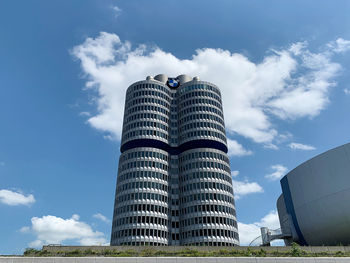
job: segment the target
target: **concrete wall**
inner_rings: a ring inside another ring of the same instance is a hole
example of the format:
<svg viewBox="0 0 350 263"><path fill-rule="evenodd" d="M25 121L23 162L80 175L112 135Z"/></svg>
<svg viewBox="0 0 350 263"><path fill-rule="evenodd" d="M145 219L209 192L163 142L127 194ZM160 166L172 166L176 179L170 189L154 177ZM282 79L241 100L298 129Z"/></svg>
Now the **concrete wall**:
<svg viewBox="0 0 350 263"><path fill-rule="evenodd" d="M65 258L59 257L34 257L36 258L28 257L0 257L0 263L295 263L293 262L300 263L343 263L350 262L350 258L337 258L323 257L291 258L286 257L282 258L270 257L234 257L236 258L228 257L215 258L207 257L198 257L194 258L188 257L187 258L181 257L132 257L125 258L121 257L70 257Z"/></svg>

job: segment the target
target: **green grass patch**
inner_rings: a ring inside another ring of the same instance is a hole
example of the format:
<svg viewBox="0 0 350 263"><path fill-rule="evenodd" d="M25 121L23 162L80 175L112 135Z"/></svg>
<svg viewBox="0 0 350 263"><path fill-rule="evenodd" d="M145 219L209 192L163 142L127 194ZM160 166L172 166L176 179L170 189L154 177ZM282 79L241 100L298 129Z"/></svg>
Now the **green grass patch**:
<svg viewBox="0 0 350 263"><path fill-rule="evenodd" d="M239 248L224 248L210 249L206 250L202 248L183 247L183 249L173 250L169 247L165 248L155 247L143 247L119 249L114 248L98 249L98 247L95 249L83 249L76 248L73 250L68 251L57 248L44 250L39 250L32 248L26 249L23 255L26 256L41 257L43 256L74 257L94 256L99 257L103 256L106 257L350 257L350 252L336 251L331 252L326 250L318 252L308 252L298 245L293 243L289 250L279 252L277 248L275 250L270 247L249 247L245 249Z"/></svg>

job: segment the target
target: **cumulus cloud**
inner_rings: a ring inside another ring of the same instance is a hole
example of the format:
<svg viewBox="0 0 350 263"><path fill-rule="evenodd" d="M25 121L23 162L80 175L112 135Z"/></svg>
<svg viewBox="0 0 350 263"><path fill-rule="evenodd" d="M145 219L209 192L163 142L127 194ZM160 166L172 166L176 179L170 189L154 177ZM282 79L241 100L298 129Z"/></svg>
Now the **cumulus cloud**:
<svg viewBox="0 0 350 263"><path fill-rule="evenodd" d="M43 246L44 245L46 244L41 240L36 240L34 241L33 241L28 244L30 246L28 247L34 248L38 248Z"/></svg>
<svg viewBox="0 0 350 263"><path fill-rule="evenodd" d="M349 50L350 50L350 42L349 40L345 40L342 38L338 38L338 39L329 43L328 46L333 52L339 53L343 53Z"/></svg>
<svg viewBox="0 0 350 263"><path fill-rule="evenodd" d="M106 223L110 223L110 220L105 216L100 213L97 213L93 215L93 217L102 221Z"/></svg>
<svg viewBox="0 0 350 263"><path fill-rule="evenodd" d="M30 231L30 227L26 226L24 228L23 226L20 230L20 232L25 233L29 233Z"/></svg>
<svg viewBox="0 0 350 263"><path fill-rule="evenodd" d="M345 88L344 91L344 92L346 95L350 95L350 89Z"/></svg>
<svg viewBox="0 0 350 263"><path fill-rule="evenodd" d="M273 150L277 150L280 148L278 146L272 143L268 143L264 145L264 148Z"/></svg>
<svg viewBox="0 0 350 263"><path fill-rule="evenodd" d="M231 172L232 177L237 177L239 175L239 171L237 170L235 170Z"/></svg>
<svg viewBox="0 0 350 263"><path fill-rule="evenodd" d="M285 175L288 169L284 166L279 164L275 165L272 165L271 168L274 171L271 173L266 175L265 178L266 178L273 181L278 180L283 176Z"/></svg>
<svg viewBox="0 0 350 263"><path fill-rule="evenodd" d="M299 143L291 142L293 143L288 144L289 147L294 150L305 150L305 151L309 150L313 150L317 149L313 146Z"/></svg>
<svg viewBox="0 0 350 263"><path fill-rule="evenodd" d="M250 182L247 180L243 181L233 180L235 179L232 180L234 193L235 195L235 199L237 200L243 196L256 193L261 193L265 191L263 189L258 183L254 182Z"/></svg>
<svg viewBox="0 0 350 263"><path fill-rule="evenodd" d="M99 245L107 243L103 233L98 231L94 231L91 226L86 223L80 221L79 215L74 215L70 218L66 219L50 215L40 217L33 217L31 220L31 226L22 227L20 231L24 233L31 233L36 236L36 240L35 240L29 244L32 247L39 247L45 244L61 244L66 241L79 243L81 245Z"/></svg>
<svg viewBox="0 0 350 263"><path fill-rule="evenodd" d="M227 139L228 149L228 155L231 156L244 156L253 154L253 152L244 148L243 146L236 141L235 140Z"/></svg>
<svg viewBox="0 0 350 263"><path fill-rule="evenodd" d="M258 222L247 224L240 222L238 222L238 226L240 241L240 245L249 245L252 240L253 242L253 240L261 235L260 228L261 227L267 227L274 230L280 228L279 220L277 211L271 211Z"/></svg>
<svg viewBox="0 0 350 263"><path fill-rule="evenodd" d="M80 112L79 115L85 117L90 117L91 115L89 112L83 111L84 112Z"/></svg>
<svg viewBox="0 0 350 263"><path fill-rule="evenodd" d="M121 14L122 10L122 8L121 10L118 6L114 5L113 7L112 5L112 9L114 13L114 16L117 17Z"/></svg>
<svg viewBox="0 0 350 263"><path fill-rule="evenodd" d="M276 124L272 123L272 116L285 120L294 120L299 118L316 116L328 105L330 88L336 85L334 79L341 70L341 65L332 61L333 54L348 51L348 41L342 39L326 44L322 52L314 53L309 50L307 42L294 43L288 47L269 51L263 60L257 63L250 61L244 54L234 53L227 50L207 48L199 49L188 59L181 59L172 54L157 47L142 45L133 48L130 42L122 42L116 34L102 32L95 38L88 38L81 44L74 47L71 52L79 62L87 80L85 90L94 90L97 113L88 118L88 123L95 128L114 137L118 141L121 135L125 90L132 83L143 79L147 76L163 73L173 77L184 73L193 76L198 76L219 86L222 92L223 104L228 137L232 139L234 135L240 135L259 143L267 144L273 142L279 135Z"/></svg>
<svg viewBox="0 0 350 263"><path fill-rule="evenodd" d="M278 150L279 148L276 144L278 144L280 144L290 140L293 136L291 133L287 132L286 133L282 133L278 134L275 138L275 145L274 143L265 143L264 148L270 149L273 150Z"/></svg>
<svg viewBox="0 0 350 263"><path fill-rule="evenodd" d="M0 203L1 203L12 206L23 205L30 205L34 203L36 201L33 195L32 194L28 195L27 196L19 192L15 192L10 190L5 189L1 189L3 190L0 190Z"/></svg>

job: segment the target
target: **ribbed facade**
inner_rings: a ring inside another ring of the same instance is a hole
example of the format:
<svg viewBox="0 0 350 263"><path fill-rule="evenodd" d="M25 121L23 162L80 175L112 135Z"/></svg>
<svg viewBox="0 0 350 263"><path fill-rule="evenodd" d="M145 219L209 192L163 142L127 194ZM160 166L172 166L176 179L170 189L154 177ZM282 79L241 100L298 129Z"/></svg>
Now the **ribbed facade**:
<svg viewBox="0 0 350 263"><path fill-rule="evenodd" d="M229 160L227 154L227 147L220 91L215 85L182 74L174 79L158 74L154 79L150 77L145 80L133 84L127 89L124 114L123 129L115 201L111 240L111 245L148 245L152 246L175 245L194 245L231 246L239 244L236 216Z"/></svg>

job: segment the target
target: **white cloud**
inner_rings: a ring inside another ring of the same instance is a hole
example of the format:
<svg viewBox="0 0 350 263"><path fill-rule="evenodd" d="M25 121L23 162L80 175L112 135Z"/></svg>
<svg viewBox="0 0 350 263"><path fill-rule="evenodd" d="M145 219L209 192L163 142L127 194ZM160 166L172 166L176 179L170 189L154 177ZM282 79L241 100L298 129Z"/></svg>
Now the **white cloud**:
<svg viewBox="0 0 350 263"><path fill-rule="evenodd" d="M350 89L345 88L344 91L344 92L346 95L350 95Z"/></svg>
<svg viewBox="0 0 350 263"><path fill-rule="evenodd" d="M121 10L118 6L114 5L113 7L112 5L112 9L114 13L114 16L117 17L121 14L122 10L122 8Z"/></svg>
<svg viewBox="0 0 350 263"><path fill-rule="evenodd" d="M268 143L264 145L264 148L273 150L277 150L280 148L278 146L272 143Z"/></svg>
<svg viewBox="0 0 350 263"><path fill-rule="evenodd" d="M273 170L275 170L271 173L266 175L265 177L268 179L273 181L278 180L283 176L285 175L288 169L284 166L279 164L275 165L272 165L271 168Z"/></svg>
<svg viewBox="0 0 350 263"><path fill-rule="evenodd" d="M42 245L46 245L42 242L44 241L38 240L34 240L36 241L33 241L28 244L30 246L28 247L34 248L38 248L44 246Z"/></svg>
<svg viewBox="0 0 350 263"><path fill-rule="evenodd" d="M103 233L93 230L89 224L79 221L79 216L74 214L71 218L65 219L50 215L40 217L33 217L31 220L32 225L29 227L22 227L20 231L24 233L30 232L36 236L36 240L28 244L33 247L39 247L45 244L61 244L66 241L79 243L81 245L98 245L105 244L106 240Z"/></svg>
<svg viewBox="0 0 350 263"><path fill-rule="evenodd" d="M281 143L291 140L293 136L290 132L284 132L286 133L281 133L276 137L276 141L277 143Z"/></svg>
<svg viewBox="0 0 350 263"><path fill-rule="evenodd" d="M256 182L252 182L246 181L248 180L242 181L232 180L235 199L237 200L243 196L250 194L259 193L260 193L264 192L263 188L257 183Z"/></svg>
<svg viewBox="0 0 350 263"><path fill-rule="evenodd" d="M253 242L253 240L261 235L260 228L261 227L267 227L274 230L280 228L279 220L277 211L271 211L258 222L247 224L240 222L238 222L238 228L240 241L240 245L249 245L252 240Z"/></svg>
<svg viewBox="0 0 350 263"><path fill-rule="evenodd" d="M92 115L88 112L82 111L84 112L80 112L79 115L85 117L89 117Z"/></svg>
<svg viewBox="0 0 350 263"><path fill-rule="evenodd" d="M237 141L227 138L228 150L228 155L231 156L242 156L251 155L252 153L252 151L246 149L240 144Z"/></svg>
<svg viewBox="0 0 350 263"><path fill-rule="evenodd" d="M277 150L280 148L275 144L280 144L286 141L288 141L294 136L289 132L285 132L287 133L280 133L275 137L274 142L276 143L270 143L272 142L266 143L264 144L264 148L270 149L273 150Z"/></svg>
<svg viewBox="0 0 350 263"><path fill-rule="evenodd" d="M328 44L328 47L334 52L339 53L343 53L349 50L350 50L350 41L348 40L344 40L343 38L339 38L335 41L333 41Z"/></svg>
<svg viewBox="0 0 350 263"><path fill-rule="evenodd" d="M237 170L231 172L232 177L237 177L239 175L239 171Z"/></svg>
<svg viewBox="0 0 350 263"><path fill-rule="evenodd" d="M307 43L298 43L292 45L288 52L301 59L296 69L303 70L303 73L299 76L291 79L280 92L278 96L267 102L270 107L271 112L282 119L295 119L307 116L312 117L317 115L325 108L328 103L328 98L329 88L336 85L332 80L341 70L340 65L331 61L331 49L323 53L311 53L307 48Z"/></svg>
<svg viewBox="0 0 350 263"><path fill-rule="evenodd" d="M97 213L93 215L93 217L102 221L106 223L110 223L110 220L106 217L100 213Z"/></svg>
<svg viewBox="0 0 350 263"><path fill-rule="evenodd" d="M30 227L26 226L24 227L22 227L19 231L23 233L29 233L30 231Z"/></svg>
<svg viewBox="0 0 350 263"><path fill-rule="evenodd" d="M30 205L34 203L36 201L33 195L32 194L25 196L24 194L17 192L16 192L9 190L4 189L0 190L0 203L1 203L12 206L23 205Z"/></svg>
<svg viewBox="0 0 350 263"><path fill-rule="evenodd" d="M313 146L299 143L291 142L293 143L288 144L289 147L294 150L305 150L305 151L309 150L313 150L317 149Z"/></svg>
<svg viewBox="0 0 350 263"><path fill-rule="evenodd" d="M94 101L97 107L97 114L88 118L88 123L95 128L113 136L115 140L120 140L123 115L123 111L126 88L134 82L144 79L149 75L153 76L162 73L172 76L176 76L184 73L193 76L198 76L219 86L222 92L223 104L228 136L241 135L258 143L271 144L279 135L270 115L274 115L281 119L294 119L317 116L327 105L330 88L336 85L333 79L338 75L341 69L341 65L332 61L332 57L334 53L347 50L347 40L339 40L325 45L324 51L315 54L308 50L307 42L293 44L289 47L270 51L260 63L254 63L240 53L232 53L228 50L205 48L196 50L190 59L179 59L172 54L164 51L157 47L150 47L143 45L132 48L130 42L122 42L116 34L101 32L97 38L87 38L84 43L73 48L72 53L79 61L87 79L86 89L95 91Z"/></svg>
<svg viewBox="0 0 350 263"><path fill-rule="evenodd" d="M107 140L114 141L114 137L108 134L107 135L103 135L103 138Z"/></svg>

